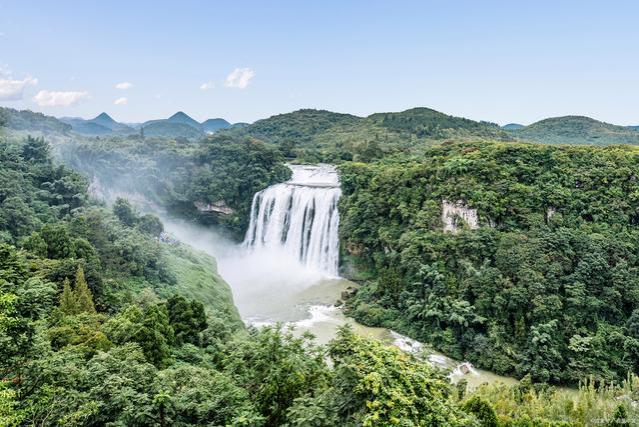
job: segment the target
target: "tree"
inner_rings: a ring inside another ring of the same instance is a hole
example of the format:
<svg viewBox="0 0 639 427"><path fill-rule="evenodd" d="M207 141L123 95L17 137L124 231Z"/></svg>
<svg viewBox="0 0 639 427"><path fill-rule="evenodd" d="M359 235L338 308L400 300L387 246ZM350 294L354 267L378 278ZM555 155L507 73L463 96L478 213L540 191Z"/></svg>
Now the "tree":
<svg viewBox="0 0 639 427"><path fill-rule="evenodd" d="M63 290L60 296L60 300L59 305L60 309L64 314L69 315L78 314L78 305L76 297L71 287L70 282L66 277L63 283Z"/></svg>
<svg viewBox="0 0 639 427"><path fill-rule="evenodd" d="M40 234L34 231L27 237L22 241L22 247L26 250L37 256L45 258L48 253L48 249L46 241L42 238Z"/></svg>
<svg viewBox="0 0 639 427"><path fill-rule="evenodd" d="M121 198L117 198L113 206L113 211L117 218L124 224L130 227L134 226L138 220L138 216L134 209L131 205L127 199Z"/></svg>
<svg viewBox="0 0 639 427"><path fill-rule="evenodd" d="M64 223L57 223L53 224L46 224L40 231L40 235L47 245L47 258L52 259L57 259L70 258L74 256L74 246L69 234L68 226Z"/></svg>
<svg viewBox="0 0 639 427"><path fill-rule="evenodd" d="M631 422L626 408L623 404L619 404L616 408L613 415L612 419L605 425L608 427L631 427Z"/></svg>
<svg viewBox="0 0 639 427"><path fill-rule="evenodd" d="M18 409L19 403L16 394L17 394L14 390L10 389L4 381L0 381L0 425L7 427L16 427L20 425L24 419L24 411Z"/></svg>
<svg viewBox="0 0 639 427"><path fill-rule="evenodd" d="M137 330L133 338L141 347L147 360L159 368L167 366L170 356L170 346L174 340L174 333L170 324L167 310L165 304L157 304L146 309L142 321Z"/></svg>
<svg viewBox="0 0 639 427"><path fill-rule="evenodd" d="M50 160L50 147L48 143L42 138L35 138L28 136L22 147L22 157L26 160L30 160L41 163L45 162Z"/></svg>
<svg viewBox="0 0 639 427"><path fill-rule="evenodd" d="M453 404L451 387L430 365L402 352L397 348L385 346L378 341L357 336L349 327L341 327L338 332L337 336L329 345L329 355L335 367L333 389L327 391L333 401L329 406L339 414L340 419L348 420L355 425L369 426L402 424L409 426L467 426L471 420Z"/></svg>
<svg viewBox="0 0 639 427"><path fill-rule="evenodd" d="M497 427L499 426L495 412L490 403L478 396L473 396L462 405L462 409L467 412L474 415L479 421L481 427Z"/></svg>
<svg viewBox="0 0 639 427"><path fill-rule="evenodd" d="M154 237L158 237L164 230L163 224L157 216L150 214L146 214L139 218L138 229L144 233Z"/></svg>
<svg viewBox="0 0 639 427"><path fill-rule="evenodd" d="M290 330L282 331L281 324L274 327L266 327L259 330L251 330L249 336L238 336L224 347L221 355L224 372L234 379L238 385L249 391L256 408L266 419L266 426L282 426L286 420L286 412L296 399L323 391L330 377L322 349L314 345L310 336L295 337Z"/></svg>
<svg viewBox="0 0 639 427"><path fill-rule="evenodd" d="M0 378L14 378L17 383L21 383L21 375L20 368L25 360L29 358L33 349L35 329L32 322L20 315L17 309L17 298L14 294L4 292L0 289Z"/></svg>
<svg viewBox="0 0 639 427"><path fill-rule="evenodd" d="M173 295L167 302L167 306L171 325L175 333L175 340L177 344L190 343L196 345L200 345L200 333L205 330L207 326L207 322L203 304L195 300L189 301L179 295Z"/></svg>
<svg viewBox="0 0 639 427"><path fill-rule="evenodd" d="M157 389L165 390L162 405L165 410L166 425L208 425L258 426L263 425L264 418L257 411L248 390L242 388L236 385L231 377L223 373L201 367L181 364L162 371L158 374Z"/></svg>
<svg viewBox="0 0 639 427"><path fill-rule="evenodd" d="M75 288L74 293L75 299L77 303L77 308L78 312L96 313L92 295L90 290L85 279L84 270L81 265L78 265L75 278Z"/></svg>

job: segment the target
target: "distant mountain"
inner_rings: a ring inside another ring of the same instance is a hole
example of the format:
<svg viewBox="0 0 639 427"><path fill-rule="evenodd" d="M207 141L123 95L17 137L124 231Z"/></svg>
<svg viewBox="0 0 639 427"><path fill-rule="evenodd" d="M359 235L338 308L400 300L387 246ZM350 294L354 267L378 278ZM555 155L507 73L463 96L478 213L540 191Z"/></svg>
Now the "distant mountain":
<svg viewBox="0 0 639 427"><path fill-rule="evenodd" d="M503 126L502 125L502 129L507 130L517 130L522 128L526 126L520 124L514 123L510 123Z"/></svg>
<svg viewBox="0 0 639 427"><path fill-rule="evenodd" d="M590 144L597 145L626 144L639 145L639 132L630 128L607 123L583 116L565 116L545 119L520 129L509 132L520 139L547 144Z"/></svg>
<svg viewBox="0 0 639 427"><path fill-rule="evenodd" d="M167 120L158 120L156 121L148 122L143 125L144 136L154 136L170 138L176 138L180 137L185 138L198 138L203 136L203 133L198 129L185 123L180 123L170 122Z"/></svg>
<svg viewBox="0 0 639 427"><path fill-rule="evenodd" d="M171 123L176 123L185 124L202 131L202 124L201 124L183 112L179 111L166 120Z"/></svg>
<svg viewBox="0 0 639 427"><path fill-rule="evenodd" d="M235 129L236 128L245 128L251 125L249 124L251 123L239 122L238 122L231 125L231 128Z"/></svg>
<svg viewBox="0 0 639 427"><path fill-rule="evenodd" d="M121 123L116 121L105 112L92 119L88 120L76 117L63 117L58 120L69 125L76 132L85 135L92 136L115 135L126 135L136 133L143 127L146 135L173 138L178 137L195 138L200 137L207 133L213 133L222 129L227 129L233 127L244 127L249 125L244 123L232 124L221 118L210 119L200 123L182 111L180 111L165 119L150 120L143 123Z"/></svg>
<svg viewBox="0 0 639 427"><path fill-rule="evenodd" d="M128 134L135 133L136 130L122 123L117 122L106 113L103 112L93 119L87 120L75 117L62 117L59 120L70 125L75 132L86 135L93 136L115 134Z"/></svg>
<svg viewBox="0 0 639 427"><path fill-rule="evenodd" d="M74 118L70 119L65 118L59 120L63 121L71 126L74 132L85 135L93 136L104 135L112 134L114 132L109 128L101 125L87 120Z"/></svg>
<svg viewBox="0 0 639 427"><path fill-rule="evenodd" d="M635 125L637 126L626 126L629 128L635 130L639 130L639 125Z"/></svg>
<svg viewBox="0 0 639 427"><path fill-rule="evenodd" d="M103 112L99 115L93 119L89 120L89 122L94 123L107 128L115 132L133 132L133 128L130 127L125 124L117 122L113 119L106 113Z"/></svg>
<svg viewBox="0 0 639 427"><path fill-rule="evenodd" d="M201 124L183 112L179 111L167 119L158 119L145 122L140 126L143 127L145 135L150 136L155 136L171 138L181 137L188 138L197 138L203 136L204 134Z"/></svg>
<svg viewBox="0 0 639 427"><path fill-rule="evenodd" d="M209 119L200 123L182 111L179 111L167 119L151 120L146 122L141 125L144 129L146 135L150 135L170 137L176 137L180 136L190 138L194 138L202 136L206 133L213 133L217 131L234 127L244 127L249 125L244 123L232 124L222 118ZM184 127L189 126L191 129Z"/></svg>
<svg viewBox="0 0 639 427"><path fill-rule="evenodd" d="M221 129L226 129L235 126L230 124L227 120L220 118L213 119L209 119L203 122L201 126L204 131L208 133L212 133L217 131Z"/></svg>

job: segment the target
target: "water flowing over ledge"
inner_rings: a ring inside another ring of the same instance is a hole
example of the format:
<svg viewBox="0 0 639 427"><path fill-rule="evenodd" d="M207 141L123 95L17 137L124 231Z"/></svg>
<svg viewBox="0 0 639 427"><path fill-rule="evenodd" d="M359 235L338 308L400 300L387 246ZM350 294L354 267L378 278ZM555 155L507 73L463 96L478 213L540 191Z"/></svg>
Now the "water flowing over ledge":
<svg viewBox="0 0 639 427"><path fill-rule="evenodd" d="M297 262L328 277L338 277L339 255L339 242L338 238L339 216L337 206L341 193L337 171L333 165L289 165L293 173L289 181L271 186L264 190L255 194L252 204L250 222L245 239L244 245L254 251L276 251Z"/></svg>

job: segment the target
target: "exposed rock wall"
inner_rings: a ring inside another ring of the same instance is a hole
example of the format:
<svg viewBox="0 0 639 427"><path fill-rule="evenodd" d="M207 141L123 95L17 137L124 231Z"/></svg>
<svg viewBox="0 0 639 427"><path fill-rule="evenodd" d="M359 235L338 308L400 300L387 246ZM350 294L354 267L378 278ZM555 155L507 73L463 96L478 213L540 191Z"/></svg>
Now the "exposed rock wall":
<svg viewBox="0 0 639 427"><path fill-rule="evenodd" d="M203 213L210 212L217 213L225 215L230 215L234 213L234 210L226 204L225 200L221 200L213 203L195 202L194 204L198 211Z"/></svg>
<svg viewBox="0 0 639 427"><path fill-rule="evenodd" d="M442 203L442 221L444 225L444 232L457 232L462 222L471 229L475 229L479 227L477 210L466 206L463 201L452 202L444 200Z"/></svg>

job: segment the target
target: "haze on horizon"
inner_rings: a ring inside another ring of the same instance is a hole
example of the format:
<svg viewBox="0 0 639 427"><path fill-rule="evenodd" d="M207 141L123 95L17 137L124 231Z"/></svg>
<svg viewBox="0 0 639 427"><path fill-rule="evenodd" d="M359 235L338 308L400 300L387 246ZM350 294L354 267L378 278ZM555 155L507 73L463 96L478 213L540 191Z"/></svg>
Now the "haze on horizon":
<svg viewBox="0 0 639 427"><path fill-rule="evenodd" d="M0 106L38 111L52 115L91 118L105 111L121 123L168 117L180 109L199 121L220 116L232 122L248 122L301 108L317 108L360 115L424 106L477 120L530 123L546 117L575 114L623 125L639 125L639 82L638 27L639 3L628 1L598 2L591 1L541 2L514 5L507 2L367 1L303 3L293 1L217 3L200 1L172 2L111 2L107 5L66 1L55 2L33 1L27 9L22 1L0 1Z"/></svg>

